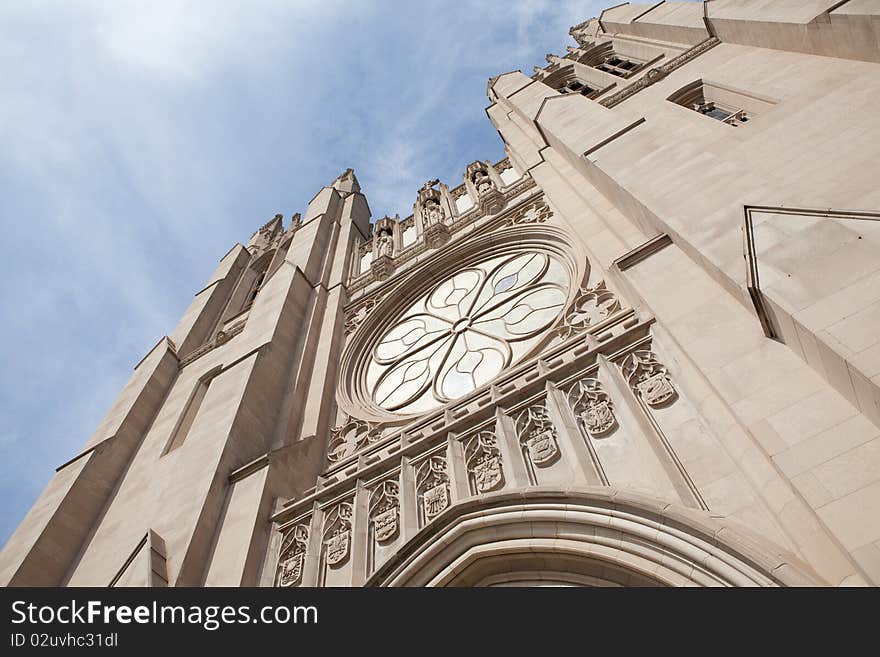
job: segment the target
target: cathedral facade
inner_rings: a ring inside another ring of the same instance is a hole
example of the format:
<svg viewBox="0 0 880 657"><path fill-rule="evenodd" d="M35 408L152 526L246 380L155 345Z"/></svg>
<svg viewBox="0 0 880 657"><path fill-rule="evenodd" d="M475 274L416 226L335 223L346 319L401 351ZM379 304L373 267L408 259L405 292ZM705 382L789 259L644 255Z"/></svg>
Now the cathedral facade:
<svg viewBox="0 0 880 657"><path fill-rule="evenodd" d="M824 586L880 584L880 85L880 5L872 0L714 0L618 5L571 29L572 45L530 73L507 72L488 81L488 117L505 142L505 160L472 162L456 182L427 181L415 194L411 214L374 219L352 169L318 192L302 215L275 217L227 253L174 330L143 357L109 412L79 454L63 463L0 555L0 582L5 585L188 586L459 586L463 585Z"/></svg>

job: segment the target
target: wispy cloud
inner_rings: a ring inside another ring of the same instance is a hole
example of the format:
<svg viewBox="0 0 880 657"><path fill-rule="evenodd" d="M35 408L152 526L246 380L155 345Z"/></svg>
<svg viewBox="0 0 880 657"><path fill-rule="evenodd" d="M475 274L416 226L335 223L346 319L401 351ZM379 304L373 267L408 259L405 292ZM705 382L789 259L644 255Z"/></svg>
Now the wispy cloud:
<svg viewBox="0 0 880 657"><path fill-rule="evenodd" d="M498 3L477 2L364 3L316 1L110 2L96 1L3 3L0 8L0 75L4 81L0 117L0 195L6 266L0 285L4 314L0 358L0 459L3 463L1 540L10 533L51 475L53 467L76 454L145 351L172 327L223 253L277 211L291 216L345 167L355 167L374 214L409 214L418 186L433 176L457 185L468 161L503 157L503 146L484 114L486 79L517 67L528 73L548 51L564 52L568 27L598 12L600 3L539 0Z"/></svg>

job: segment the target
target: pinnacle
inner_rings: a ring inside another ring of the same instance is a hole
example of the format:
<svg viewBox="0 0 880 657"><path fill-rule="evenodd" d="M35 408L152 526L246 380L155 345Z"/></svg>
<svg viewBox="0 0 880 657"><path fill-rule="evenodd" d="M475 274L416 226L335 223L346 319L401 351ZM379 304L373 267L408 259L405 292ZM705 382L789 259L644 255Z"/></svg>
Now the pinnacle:
<svg viewBox="0 0 880 657"><path fill-rule="evenodd" d="M356 192L360 192L360 186L356 176L352 168L348 168L336 178L332 185L337 191L349 193Z"/></svg>

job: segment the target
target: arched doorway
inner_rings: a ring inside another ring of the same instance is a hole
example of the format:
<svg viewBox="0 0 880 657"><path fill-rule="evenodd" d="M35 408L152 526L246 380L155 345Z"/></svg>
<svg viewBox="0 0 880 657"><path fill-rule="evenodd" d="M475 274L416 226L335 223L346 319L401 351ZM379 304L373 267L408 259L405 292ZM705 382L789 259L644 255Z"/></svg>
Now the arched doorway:
<svg viewBox="0 0 880 657"><path fill-rule="evenodd" d="M607 488L588 488L564 491L535 490L513 493L502 492L469 498L452 507L416 535L396 555L370 578L368 586L533 586L540 585L595 586L814 586L827 584L793 556L788 555L769 542L700 511L678 507L648 497Z"/></svg>

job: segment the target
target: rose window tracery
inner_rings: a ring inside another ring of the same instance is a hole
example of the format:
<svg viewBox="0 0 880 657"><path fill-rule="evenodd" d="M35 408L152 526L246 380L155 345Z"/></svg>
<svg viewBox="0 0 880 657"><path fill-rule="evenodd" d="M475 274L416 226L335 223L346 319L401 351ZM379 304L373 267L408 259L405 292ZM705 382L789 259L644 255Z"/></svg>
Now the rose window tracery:
<svg viewBox="0 0 880 657"><path fill-rule="evenodd" d="M416 301L374 346L365 379L374 403L387 410L408 413L422 412L461 397L487 383L533 348L553 325L566 305L569 282L568 272L561 262L545 253L527 252L489 259L464 269L445 279Z"/></svg>

